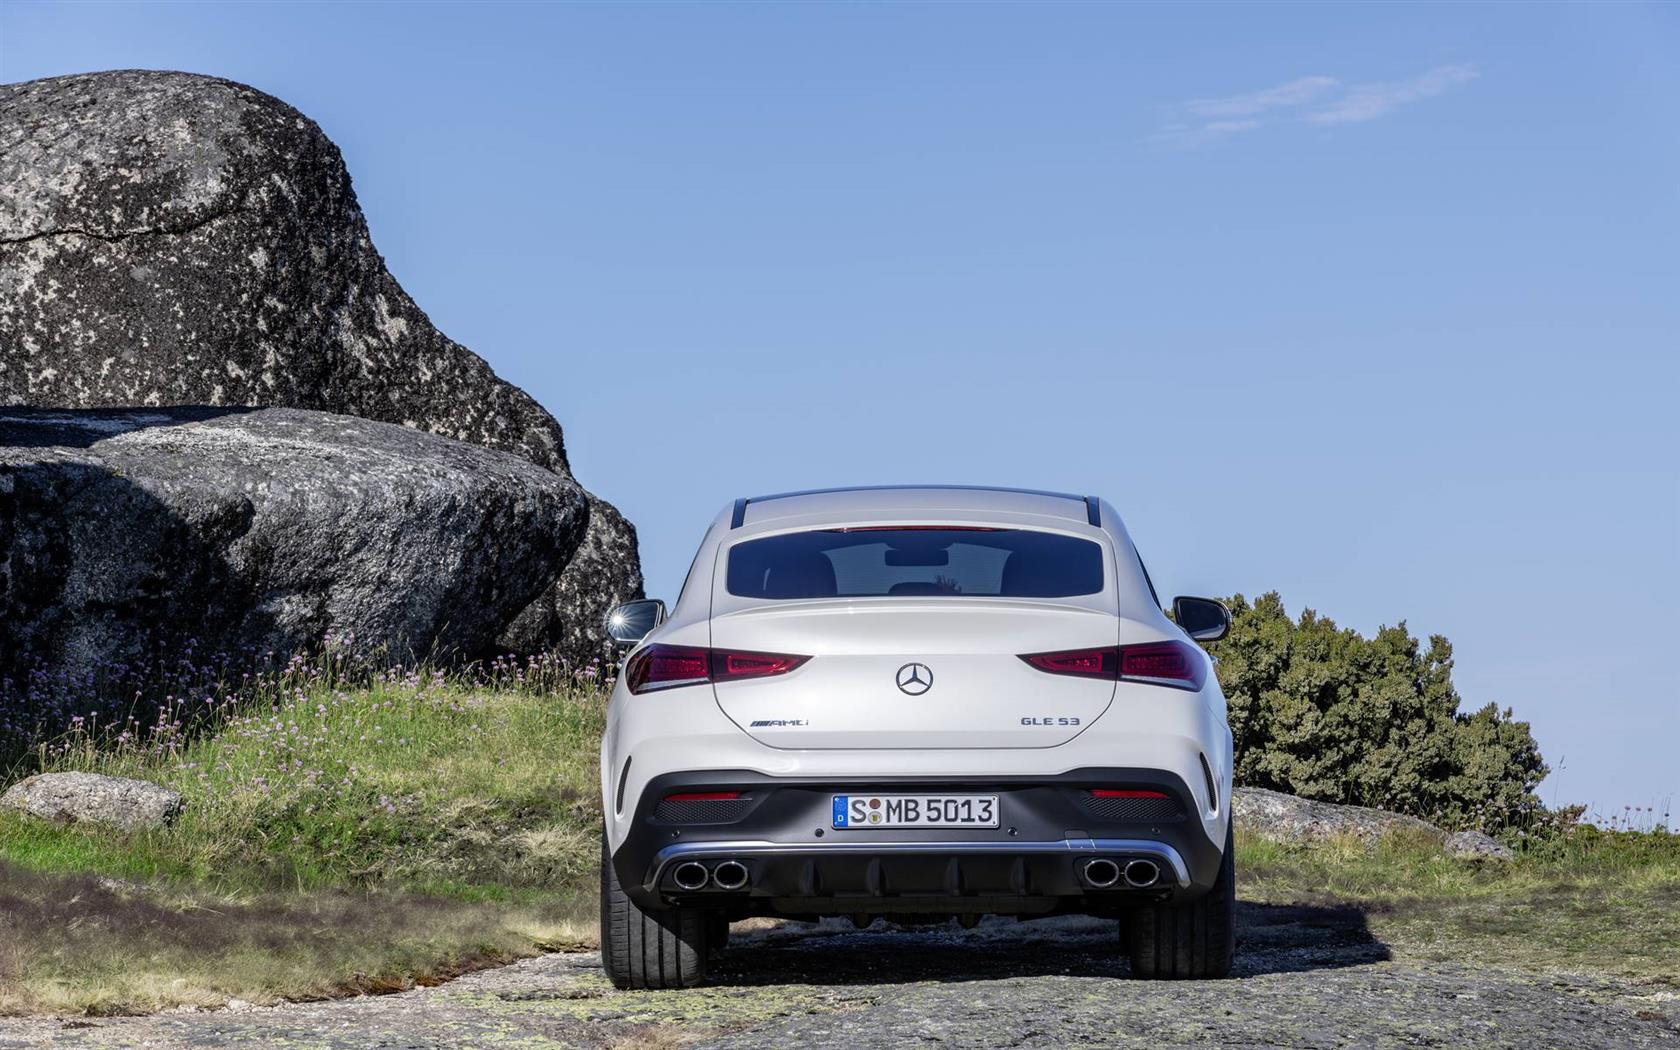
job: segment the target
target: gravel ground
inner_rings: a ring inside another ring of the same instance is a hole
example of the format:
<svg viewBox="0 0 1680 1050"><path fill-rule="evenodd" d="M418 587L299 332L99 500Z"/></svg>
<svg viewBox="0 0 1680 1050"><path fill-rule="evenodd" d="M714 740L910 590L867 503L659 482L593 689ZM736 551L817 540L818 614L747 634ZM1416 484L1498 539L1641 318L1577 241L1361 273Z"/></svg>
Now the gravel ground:
<svg viewBox="0 0 1680 1050"><path fill-rule="evenodd" d="M1464 962L1440 967L1392 961L1354 910L1244 905L1237 977L1222 982L1148 983L1126 981L1112 924L1083 919L983 923L978 929L852 930L849 924L795 925L737 933L709 988L673 993L619 993L607 986L594 953L556 953L414 992L340 1001L116 1018L0 1020L0 1048L90 1046L136 1048L267 1047L279 1048L580 1047L858 1048L919 1046L970 1047L1420 1047L1601 1048L1680 1047L1680 987L1573 974L1539 974Z"/></svg>

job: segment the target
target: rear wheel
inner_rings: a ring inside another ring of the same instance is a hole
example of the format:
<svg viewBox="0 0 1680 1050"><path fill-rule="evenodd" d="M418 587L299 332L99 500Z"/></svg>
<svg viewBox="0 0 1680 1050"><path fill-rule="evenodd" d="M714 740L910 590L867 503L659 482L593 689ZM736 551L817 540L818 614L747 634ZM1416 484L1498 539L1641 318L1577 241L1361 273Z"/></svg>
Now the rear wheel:
<svg viewBox="0 0 1680 1050"><path fill-rule="evenodd" d="M722 911L712 911L707 913L707 946L710 954L713 958L727 947L730 935L730 926L729 915Z"/></svg>
<svg viewBox="0 0 1680 1050"><path fill-rule="evenodd" d="M1233 836L1228 824L1227 841L1220 869L1211 891L1196 900L1180 904L1162 904L1135 910L1126 916L1121 925L1121 935L1128 946L1133 977L1144 979L1202 979L1227 977L1232 965L1235 943L1235 889Z"/></svg>
<svg viewBox="0 0 1680 1050"><path fill-rule="evenodd" d="M610 981L620 989L664 989L694 987L704 980L709 928L707 912L692 908L644 909L622 891L603 837L601 870L600 935L603 967Z"/></svg>

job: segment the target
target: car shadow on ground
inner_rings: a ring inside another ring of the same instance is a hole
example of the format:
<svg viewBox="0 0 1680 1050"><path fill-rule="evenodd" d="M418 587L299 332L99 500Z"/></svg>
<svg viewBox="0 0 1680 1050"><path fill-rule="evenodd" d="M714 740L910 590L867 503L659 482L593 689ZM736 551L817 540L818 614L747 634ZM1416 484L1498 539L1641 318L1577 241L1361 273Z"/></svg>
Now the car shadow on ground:
<svg viewBox="0 0 1680 1050"><path fill-rule="evenodd" d="M971 931L952 924L902 927L879 921L861 931L845 920L826 920L819 924L789 922L769 929L737 930L710 968L716 981L732 985L773 985L796 984L851 985L973 981L1035 976L1126 977L1130 972L1113 921L1071 916L1021 922L990 918ZM1238 907L1238 945L1233 977L1342 968L1384 961L1391 957L1388 947L1373 936L1362 911L1354 906L1282 905L1241 902Z"/></svg>

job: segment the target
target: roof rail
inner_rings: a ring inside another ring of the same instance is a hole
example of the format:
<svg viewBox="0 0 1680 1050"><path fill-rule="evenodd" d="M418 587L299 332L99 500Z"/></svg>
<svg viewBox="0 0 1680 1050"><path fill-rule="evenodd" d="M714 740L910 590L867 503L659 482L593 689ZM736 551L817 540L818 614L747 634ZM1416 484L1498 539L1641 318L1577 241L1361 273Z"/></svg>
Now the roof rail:
<svg viewBox="0 0 1680 1050"><path fill-rule="evenodd" d="M735 499L731 514L730 529L740 528L744 523L745 512L749 504L803 496L876 491L898 491L922 489L935 490L963 490L1012 493L1050 497L1084 502L1089 525L1101 527L1099 498L1044 490L991 486L938 484L940 485L889 485L840 487L794 491Z"/></svg>

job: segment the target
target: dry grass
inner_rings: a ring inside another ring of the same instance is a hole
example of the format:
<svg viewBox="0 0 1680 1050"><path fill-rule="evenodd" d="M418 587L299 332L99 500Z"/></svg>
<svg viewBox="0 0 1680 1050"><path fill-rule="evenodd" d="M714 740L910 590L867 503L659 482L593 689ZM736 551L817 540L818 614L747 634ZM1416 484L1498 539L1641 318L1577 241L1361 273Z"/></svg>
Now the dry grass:
<svg viewBox="0 0 1680 1050"><path fill-rule="evenodd" d="M601 693L583 682L539 689L495 689L433 677L409 676L350 689L307 683L228 717L213 731L160 748L154 743L112 750L73 740L57 750L52 765L138 777L174 787L188 800L184 814L167 830L130 836L0 814L0 1012L112 1013L243 1000L261 1002L400 989L542 950L591 943L599 819L595 759L603 708Z"/></svg>
<svg viewBox="0 0 1680 1050"><path fill-rule="evenodd" d="M608 1050L677 1050L695 1041L701 1033L689 1032L671 1025L659 1024L647 1024L637 1026L618 1034L607 1044Z"/></svg>
<svg viewBox="0 0 1680 1050"><path fill-rule="evenodd" d="M44 874L0 865L0 1013L105 1014L143 1012L176 1005L215 1006L234 998L260 1003L401 990L534 953L543 944L576 942L586 934L569 915L525 906L488 905L400 892L375 893L322 890L246 894L169 884L138 884L87 875Z"/></svg>
<svg viewBox="0 0 1680 1050"><path fill-rule="evenodd" d="M1374 936L1389 945L1396 958L1447 961L1489 961L1512 966L1616 974L1680 984L1680 836L1658 832L1609 832L1584 828L1508 862L1475 862L1450 859L1428 839L1395 837L1371 849L1354 840L1291 847L1239 835L1239 892L1244 899L1266 902L1353 906L1363 913Z"/></svg>

